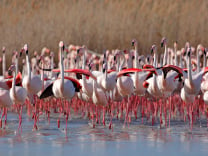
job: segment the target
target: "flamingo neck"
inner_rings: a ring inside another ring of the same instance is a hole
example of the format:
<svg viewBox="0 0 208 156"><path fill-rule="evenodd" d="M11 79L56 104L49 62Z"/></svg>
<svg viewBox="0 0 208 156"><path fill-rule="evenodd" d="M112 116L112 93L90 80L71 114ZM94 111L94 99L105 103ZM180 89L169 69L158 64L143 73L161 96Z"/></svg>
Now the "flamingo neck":
<svg viewBox="0 0 208 156"><path fill-rule="evenodd" d="M191 59L189 55L188 60L188 79L191 84L192 84L193 80L192 79L192 72Z"/></svg>
<svg viewBox="0 0 208 156"><path fill-rule="evenodd" d="M157 67L157 53L155 49L154 56L154 60L153 65L156 69Z"/></svg>
<svg viewBox="0 0 208 156"><path fill-rule="evenodd" d="M3 52L3 56L2 60L3 58L2 65L3 76L5 76L6 70L6 63L5 52Z"/></svg>
<svg viewBox="0 0 208 156"><path fill-rule="evenodd" d="M163 59L161 55L160 56L160 66L164 65L163 64Z"/></svg>
<svg viewBox="0 0 208 156"><path fill-rule="evenodd" d="M183 65L181 53L179 56L179 62L180 60L179 65L182 69L183 67Z"/></svg>
<svg viewBox="0 0 208 156"><path fill-rule="evenodd" d="M63 59L63 55L62 48L60 48L60 66L61 70L60 68L61 76L61 83L63 89L64 87L64 70Z"/></svg>
<svg viewBox="0 0 208 156"><path fill-rule="evenodd" d="M136 43L135 48L135 60L134 58L135 62L134 60L135 65L134 63L135 68L138 68L138 47Z"/></svg>
<svg viewBox="0 0 208 156"><path fill-rule="evenodd" d="M16 69L15 71L17 76L19 70L18 67L18 56L15 61L16 66L15 70Z"/></svg>
<svg viewBox="0 0 208 156"><path fill-rule="evenodd" d="M51 69L55 68L54 67L54 57L52 55L51 60L51 64L50 65ZM53 71L51 70L50 75L52 79L53 73Z"/></svg>
<svg viewBox="0 0 208 156"><path fill-rule="evenodd" d="M31 70L30 65L29 56L30 55L26 54L26 58L27 66L27 72L29 80L30 82L31 78Z"/></svg>
<svg viewBox="0 0 208 156"><path fill-rule="evenodd" d="M83 60L82 69L85 69L86 63L86 49L84 49ZM82 77L83 81L83 86L85 87L87 82L86 81L86 77L83 73Z"/></svg>
<svg viewBox="0 0 208 156"><path fill-rule="evenodd" d="M197 49L197 73L201 72L200 71L200 62L199 53L199 49Z"/></svg>
<svg viewBox="0 0 208 156"><path fill-rule="evenodd" d="M204 54L203 59L203 68L205 68L207 66L206 55L207 54Z"/></svg>
<svg viewBox="0 0 208 156"><path fill-rule="evenodd" d="M86 50L84 50L83 59L82 69L85 69L86 63Z"/></svg>
<svg viewBox="0 0 208 156"><path fill-rule="evenodd" d="M122 52L122 59L123 57L122 62L119 67L119 71L121 71L126 61L124 54Z"/></svg>
<svg viewBox="0 0 208 156"><path fill-rule="evenodd" d="M167 56L168 58L167 47L165 43L165 48L163 62L163 66L167 64Z"/></svg>
<svg viewBox="0 0 208 156"><path fill-rule="evenodd" d="M175 46L174 50L175 56L175 66L178 66L178 61L177 52L177 48Z"/></svg>
<svg viewBox="0 0 208 156"><path fill-rule="evenodd" d="M118 56L117 61L117 71L119 71L120 61L120 56Z"/></svg>

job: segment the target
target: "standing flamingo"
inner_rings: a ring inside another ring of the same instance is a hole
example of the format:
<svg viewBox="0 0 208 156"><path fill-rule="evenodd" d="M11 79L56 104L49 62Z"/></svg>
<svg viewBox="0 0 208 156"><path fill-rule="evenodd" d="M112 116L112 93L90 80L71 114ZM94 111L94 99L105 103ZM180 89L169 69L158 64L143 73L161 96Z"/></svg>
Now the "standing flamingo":
<svg viewBox="0 0 208 156"><path fill-rule="evenodd" d="M10 90L10 97L14 105L15 104L20 104L19 120L19 124L18 131L21 126L22 120L22 107L27 97L27 92L25 88L18 86L14 85L16 84L16 65L18 64L10 66L9 70L13 72L13 77L12 88Z"/></svg>
<svg viewBox="0 0 208 156"><path fill-rule="evenodd" d="M22 84L25 89L27 90L28 96L29 96L32 103L36 102L34 100L33 102L32 96L36 95L41 89L42 87L42 82L40 77L36 75L33 75L31 71L30 63L29 59L28 48L27 44L24 45L24 50L26 54L26 58L27 70L27 74L24 76Z"/></svg>

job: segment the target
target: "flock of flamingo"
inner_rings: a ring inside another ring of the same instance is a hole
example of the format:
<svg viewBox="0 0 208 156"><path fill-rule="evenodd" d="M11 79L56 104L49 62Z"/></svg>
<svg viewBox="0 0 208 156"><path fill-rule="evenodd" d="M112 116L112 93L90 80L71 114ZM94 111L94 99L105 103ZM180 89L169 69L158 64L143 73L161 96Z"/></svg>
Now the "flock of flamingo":
<svg viewBox="0 0 208 156"><path fill-rule="evenodd" d="M140 117L142 124L144 118L153 125L157 122L162 127L170 126L172 119L178 118L188 122L191 128L196 121L203 117L208 119L208 84L207 49L200 44L196 49L187 42L184 48L179 49L176 41L172 47L167 47L167 39L163 38L161 42L161 47L164 47L164 53L158 55L156 45L151 46L151 54L145 56L138 53L138 41L133 38L132 43L133 48L130 50L121 50L117 49L111 51L107 50L101 55L90 53L86 46L72 46L66 47L62 40L59 44L59 62L57 67L54 62L54 53L47 48L43 48L40 56L36 51L31 61L29 57L29 51L27 43L19 52L13 52L12 65L6 71L6 48L1 49L3 53L2 60L2 68L3 74L0 78L0 106L1 110L0 127L4 129L7 121L7 111L18 113L19 121L18 132L22 127L22 113L27 113L29 117L34 120L33 130L38 130L38 122L40 117L45 118L50 124L50 117L58 112L57 123L57 127L60 128L60 121L63 117L66 121L66 129L68 119L73 115L79 114L84 118L88 118L92 126L101 125L106 126L106 120L108 119L107 127L113 128L113 119L123 120L125 124L130 124L132 119ZM22 67L20 72L18 63L23 54L26 58L22 60ZM4 117L4 124L2 123Z"/></svg>

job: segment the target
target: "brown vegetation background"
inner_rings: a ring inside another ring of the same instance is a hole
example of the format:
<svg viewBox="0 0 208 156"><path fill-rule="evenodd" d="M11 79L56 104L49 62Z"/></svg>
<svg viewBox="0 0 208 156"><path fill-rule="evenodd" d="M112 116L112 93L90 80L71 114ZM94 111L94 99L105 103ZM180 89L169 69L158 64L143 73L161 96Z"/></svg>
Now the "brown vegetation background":
<svg viewBox="0 0 208 156"><path fill-rule="evenodd" d="M52 51L57 51L59 41L62 40L69 44L87 45L88 48L94 51L101 53L103 49L112 49L114 48L127 49L131 48L131 39L134 38L138 39L140 53L148 52L152 44L158 44L163 36L168 37L168 43L171 47L175 40L179 41L179 45L183 46L186 41L190 41L193 46L199 43L206 45L208 44L207 36L208 34L208 0L42 0L0 0L0 47L6 46L7 51L18 50L22 47L24 43L28 43L31 52L35 50L40 51L43 46L48 46Z"/></svg>

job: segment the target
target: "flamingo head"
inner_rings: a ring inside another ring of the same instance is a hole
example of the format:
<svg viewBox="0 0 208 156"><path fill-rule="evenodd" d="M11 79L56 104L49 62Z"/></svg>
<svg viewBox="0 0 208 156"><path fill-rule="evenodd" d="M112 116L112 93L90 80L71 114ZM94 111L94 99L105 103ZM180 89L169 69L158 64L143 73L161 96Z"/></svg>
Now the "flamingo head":
<svg viewBox="0 0 208 156"><path fill-rule="evenodd" d="M103 73L105 73L107 67L107 63L105 61L103 64Z"/></svg>
<svg viewBox="0 0 208 156"><path fill-rule="evenodd" d="M11 65L8 70L8 75L12 75L12 72L15 71L15 67L16 69L15 65Z"/></svg>
<svg viewBox="0 0 208 156"><path fill-rule="evenodd" d="M27 56L28 54L28 45L26 43L23 48L25 53L26 53Z"/></svg>
<svg viewBox="0 0 208 156"><path fill-rule="evenodd" d="M176 40L174 43L174 47L176 50L178 43Z"/></svg>
<svg viewBox="0 0 208 156"><path fill-rule="evenodd" d="M152 45L151 49L151 53L154 53L156 49L156 45Z"/></svg>
<svg viewBox="0 0 208 156"><path fill-rule="evenodd" d="M83 55L84 51L86 50L86 46L84 44L83 46L77 49L77 55Z"/></svg>
<svg viewBox="0 0 208 156"><path fill-rule="evenodd" d="M166 46L167 40L164 36L161 41L161 46L162 48L165 44Z"/></svg>
<svg viewBox="0 0 208 156"><path fill-rule="evenodd" d="M47 49L46 47L45 52L49 54L50 53L50 49L48 47Z"/></svg>
<svg viewBox="0 0 208 156"><path fill-rule="evenodd" d="M131 43L132 43L132 46L136 46L137 44L137 40L135 39L133 39Z"/></svg>
<svg viewBox="0 0 208 156"><path fill-rule="evenodd" d="M59 43L59 48L61 48L64 52L64 43L65 42L61 41Z"/></svg>
<svg viewBox="0 0 208 156"><path fill-rule="evenodd" d="M21 48L21 49L19 53L19 57L21 57L24 52L24 48Z"/></svg>
<svg viewBox="0 0 208 156"><path fill-rule="evenodd" d="M3 45L2 50L2 52L5 53L6 49Z"/></svg>
<svg viewBox="0 0 208 156"><path fill-rule="evenodd" d="M50 55L51 58L54 57L54 52L51 52Z"/></svg>
<svg viewBox="0 0 208 156"><path fill-rule="evenodd" d="M190 48L186 49L188 50L187 55L189 58L191 55L192 49Z"/></svg>

